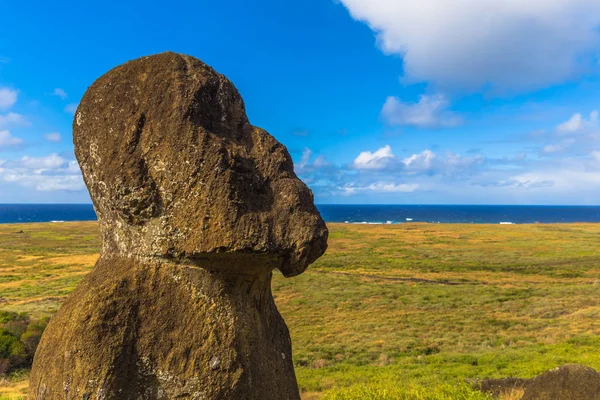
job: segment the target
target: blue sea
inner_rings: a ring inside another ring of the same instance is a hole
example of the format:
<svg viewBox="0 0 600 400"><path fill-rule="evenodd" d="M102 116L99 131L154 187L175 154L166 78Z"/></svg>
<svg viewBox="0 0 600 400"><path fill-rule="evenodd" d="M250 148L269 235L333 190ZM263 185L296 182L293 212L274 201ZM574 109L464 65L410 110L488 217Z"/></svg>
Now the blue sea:
<svg viewBox="0 0 600 400"><path fill-rule="evenodd" d="M600 206L532 206L478 205L317 205L325 221L330 222L355 223L388 223L392 224L410 222L449 223L489 223L493 224L554 223L587 222L600 222ZM81 221L95 220L96 216L91 204L0 204L0 223L50 222Z"/></svg>

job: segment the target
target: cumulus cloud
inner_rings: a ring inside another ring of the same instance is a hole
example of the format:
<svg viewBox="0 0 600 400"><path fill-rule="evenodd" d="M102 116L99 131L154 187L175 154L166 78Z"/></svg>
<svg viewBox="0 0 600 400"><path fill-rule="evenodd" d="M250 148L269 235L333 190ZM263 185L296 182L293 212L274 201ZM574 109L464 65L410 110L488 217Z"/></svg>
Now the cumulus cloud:
<svg viewBox="0 0 600 400"><path fill-rule="evenodd" d="M587 138L587 134L573 133L566 137L555 129L549 129L547 134L562 140L576 139L573 145L585 148L585 152L570 154L573 148L555 150L562 151L561 156L529 157L526 151L516 152L512 157L491 158L476 154L461 154L429 149L412 153L395 152L391 145L386 145L374 151L362 151L351 164L339 165L323 162L308 149L304 149L303 156L296 165L299 175L314 191L317 201L350 202L378 201L399 202L428 202L435 198L449 203L508 204L512 203L529 204L596 204L600 194L600 141L588 141L586 146L580 146L579 137Z"/></svg>
<svg viewBox="0 0 600 400"><path fill-rule="evenodd" d="M579 113L574 114L570 119L563 123L557 126L556 131L560 133L567 134L575 133L580 132L587 130L598 129L599 125L598 117L600 117L597 110L592 111L587 119Z"/></svg>
<svg viewBox="0 0 600 400"><path fill-rule="evenodd" d="M395 155L391 146L386 145L374 151L365 151L360 153L353 163L342 167L330 165L313 173L306 167L302 176L316 192L318 196L328 195L349 197L358 196L382 195L390 198L394 196L408 195L413 196L419 193L424 193L444 185L460 182L467 182L487 165L486 160L480 155L468 157L453 153L436 154L431 150L427 149L421 152L401 157Z"/></svg>
<svg viewBox="0 0 600 400"><path fill-rule="evenodd" d="M596 188L600 183L600 169L591 170L579 162L568 160L560 164L559 168L553 167L530 171L511 177L505 182L506 186L511 186L516 188L539 189L549 189L564 193L570 191L575 191L583 189L587 189L591 186Z"/></svg>
<svg viewBox="0 0 600 400"><path fill-rule="evenodd" d="M353 166L357 169L381 169L385 168L390 165L390 163L394 161L395 157L390 146L386 145L379 149L374 152L367 151L361 152L358 156L354 161Z"/></svg>
<svg viewBox="0 0 600 400"><path fill-rule="evenodd" d="M391 183L377 182L366 187L363 189L375 192L394 193L406 193L413 192L418 189L418 184L397 184Z"/></svg>
<svg viewBox="0 0 600 400"><path fill-rule="evenodd" d="M299 175L303 175L304 179L308 180L313 181L313 178L323 172L324 169L328 170L327 172L331 172L330 170L332 166L325 158L322 154L313 159L313 151L308 148L304 148L300 159L295 165L295 172ZM308 174L312 174L312 177L309 177Z"/></svg>
<svg viewBox="0 0 600 400"><path fill-rule="evenodd" d="M575 132L581 129L583 125L583 118L580 113L576 113L568 120L562 124L558 125L557 130L559 132L564 132L566 133Z"/></svg>
<svg viewBox="0 0 600 400"><path fill-rule="evenodd" d="M404 158L403 163L406 168L410 170L421 170L421 171L430 169L434 160L437 156L430 150L428 149L419 154L414 154L406 158Z"/></svg>
<svg viewBox="0 0 600 400"><path fill-rule="evenodd" d="M391 172L401 172L405 174L417 174L421 173L442 175L455 174L469 170L484 163L484 158L479 155L468 157L450 152L440 155L436 155L431 149L426 149L420 153L416 153L400 159L394 155L391 146L387 145L373 152L367 151L361 152L352 164L352 168L359 170L377 170Z"/></svg>
<svg viewBox="0 0 600 400"><path fill-rule="evenodd" d="M68 96L66 92L63 89L59 88L55 88L53 92L52 91L52 95L56 96L62 99L63 100L67 98Z"/></svg>
<svg viewBox="0 0 600 400"><path fill-rule="evenodd" d="M18 163L15 164L16 166L28 169L41 170L51 170L55 169L60 168L68 164L67 160L60 156L55 153L45 157L35 157L23 156Z"/></svg>
<svg viewBox="0 0 600 400"><path fill-rule="evenodd" d="M575 139L566 139L558 143L552 144L547 145L542 148L542 153L548 154L565 152L566 151L575 143Z"/></svg>
<svg viewBox="0 0 600 400"><path fill-rule="evenodd" d="M462 123L462 118L446 109L451 105L445 95L440 94L436 94L431 96L422 95L417 103L409 103L403 102L397 97L392 96L388 97L382 109L381 114L385 122L390 125L403 126L413 126L423 128L450 127L458 125Z"/></svg>
<svg viewBox="0 0 600 400"><path fill-rule="evenodd" d="M79 191L85 189L85 187L79 167L76 161L70 161L54 153L44 157L33 157L25 156L16 161L6 161L1 165L0 172L0 181L17 184L24 187L33 188L38 191Z"/></svg>
<svg viewBox="0 0 600 400"><path fill-rule="evenodd" d="M300 161L296 164L296 167L301 169L306 167L309 163L310 160L312 156L312 150L308 148L304 148L302 154Z"/></svg>
<svg viewBox="0 0 600 400"><path fill-rule="evenodd" d="M410 193L416 191L420 186L416 184L397 184L385 182L377 182L366 186L356 186L353 184L349 184L345 186L337 188L341 191L341 195L349 196L367 192L374 193Z"/></svg>
<svg viewBox="0 0 600 400"><path fill-rule="evenodd" d="M331 165L325 158L323 155L318 155L313 162L313 166L316 168L322 168Z"/></svg>
<svg viewBox="0 0 600 400"><path fill-rule="evenodd" d="M0 129L5 128L12 126L24 125L28 125L29 123L23 115L16 113L11 111L5 114L0 114ZM18 92L15 90L0 87L0 110L8 110L17 102ZM10 135L7 131L3 131L5 141Z"/></svg>
<svg viewBox="0 0 600 400"><path fill-rule="evenodd" d="M58 132L51 132L44 135L45 140L52 143L57 143L61 141L61 134Z"/></svg>
<svg viewBox="0 0 600 400"><path fill-rule="evenodd" d="M597 66L594 61L599 54L600 2L593 0L486 0L461 0L451 1L429 0L340 0L354 19L365 22L376 33L378 45L386 54L398 54L404 58L404 82L429 82L439 87L464 90L477 90L486 86L501 90L525 91L563 82L584 72L586 66Z"/></svg>
<svg viewBox="0 0 600 400"><path fill-rule="evenodd" d="M12 136L10 132L6 130L2 131L0 131L0 149L5 148L17 146L21 145L23 143L23 139Z"/></svg>
<svg viewBox="0 0 600 400"><path fill-rule="evenodd" d="M16 103L18 95L18 92L14 90L0 87L0 109L8 109L10 108Z"/></svg>
<svg viewBox="0 0 600 400"><path fill-rule="evenodd" d="M540 133L531 138L540 141L546 141L546 144L541 147L541 155L548 156L552 156L570 154L588 154L590 150L600 139L600 128L599 115L598 111L594 110L587 117L580 113L575 113L566 121L556 126L554 130Z"/></svg>
<svg viewBox="0 0 600 400"><path fill-rule="evenodd" d="M403 159L402 163L405 173L410 174L418 174L441 175L450 176L457 178L463 174L472 174L486 162L485 158L479 155L467 157L456 153L448 152L441 155L437 155L432 151L427 149L420 153L412 155Z"/></svg>
<svg viewBox="0 0 600 400"><path fill-rule="evenodd" d="M17 125L28 125L28 122L23 115L17 113L11 112L8 113L4 115L0 114L0 128L5 127Z"/></svg>

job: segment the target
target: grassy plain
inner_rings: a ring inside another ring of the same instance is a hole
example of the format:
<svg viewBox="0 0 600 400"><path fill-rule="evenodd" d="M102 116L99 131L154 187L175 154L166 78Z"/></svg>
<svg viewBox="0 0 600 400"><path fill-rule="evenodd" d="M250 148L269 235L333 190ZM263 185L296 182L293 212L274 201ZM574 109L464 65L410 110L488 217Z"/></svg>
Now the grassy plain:
<svg viewBox="0 0 600 400"><path fill-rule="evenodd" d="M481 399L487 398L460 385L467 379L490 377L531 377L552 367L571 362L582 363L600 370L600 224L547 225L456 225L434 224L370 225L330 224L329 251L304 274L294 279L285 279L277 273L272 284L276 302L289 327L292 335L297 376L305 399L343 400L364 398L379 399ZM0 310L26 312L35 317L51 315L95 262L100 245L97 223L0 225ZM16 399L24 393L26 376L6 383L0 389L0 398Z"/></svg>

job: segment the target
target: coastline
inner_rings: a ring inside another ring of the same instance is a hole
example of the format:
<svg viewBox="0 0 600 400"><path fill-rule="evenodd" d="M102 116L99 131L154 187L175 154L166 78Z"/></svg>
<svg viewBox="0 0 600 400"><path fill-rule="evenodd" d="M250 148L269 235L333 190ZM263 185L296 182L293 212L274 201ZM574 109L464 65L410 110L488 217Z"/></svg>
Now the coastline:
<svg viewBox="0 0 600 400"><path fill-rule="evenodd" d="M465 222L440 222L420 221L398 222L389 223L381 222L353 222L325 221L326 225L345 226L375 226L379 227L384 226L391 227L429 225L434 226L524 226L559 226L582 225L600 225L600 222L594 221L544 222L529 222L525 223L503 222L473 222L469 223ZM20 226L51 225L97 223L99 220L73 220L71 221L37 221L15 222L0 222L0 226Z"/></svg>
<svg viewBox="0 0 600 400"><path fill-rule="evenodd" d="M559 224L570 223L600 223L600 206L549 206L457 205L344 205L316 205L326 223L345 223L353 225L400 225L408 223L453 224L496 224L507 225L545 223ZM56 223L71 221L96 221L96 215L92 204L0 204L0 224L13 223L51 222Z"/></svg>

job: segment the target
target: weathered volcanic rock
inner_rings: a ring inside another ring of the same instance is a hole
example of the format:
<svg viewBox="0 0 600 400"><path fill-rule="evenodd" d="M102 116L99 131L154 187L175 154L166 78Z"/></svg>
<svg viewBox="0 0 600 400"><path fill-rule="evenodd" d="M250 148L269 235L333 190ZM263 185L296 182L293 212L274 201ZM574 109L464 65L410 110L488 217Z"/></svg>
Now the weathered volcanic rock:
<svg viewBox="0 0 600 400"><path fill-rule="evenodd" d="M527 386L524 394L521 400L600 400L600 374L591 368L580 365L565 365L543 373L532 380Z"/></svg>
<svg viewBox="0 0 600 400"><path fill-rule="evenodd" d="M524 390L530 381L529 379L513 378L506 378L494 379L488 378L477 382L473 382L473 386L477 389L487 393L489 393L497 397L499 397L514 390L518 390L519 389Z"/></svg>
<svg viewBox="0 0 600 400"><path fill-rule="evenodd" d="M30 399L299 399L288 330L273 301L270 284L273 269L278 269L287 277L300 274L326 250L327 229L313 203L312 193L294 174L291 158L286 149L265 131L248 123L243 102L232 83L196 58L172 53L166 53L131 61L108 72L88 89L78 108L73 126L76 154L99 219L104 244L97 265L62 306L45 331L36 354L31 375Z"/></svg>

